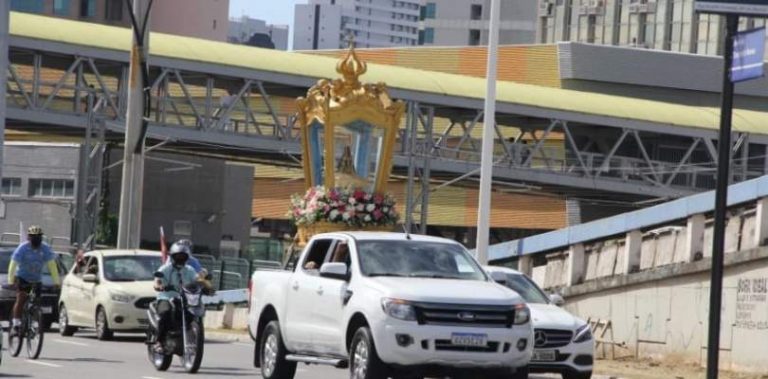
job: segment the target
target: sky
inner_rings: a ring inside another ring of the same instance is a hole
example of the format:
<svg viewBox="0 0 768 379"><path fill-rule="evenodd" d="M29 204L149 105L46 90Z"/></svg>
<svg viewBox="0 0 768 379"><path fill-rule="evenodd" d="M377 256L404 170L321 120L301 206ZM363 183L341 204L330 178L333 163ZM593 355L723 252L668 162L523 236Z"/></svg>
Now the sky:
<svg viewBox="0 0 768 379"><path fill-rule="evenodd" d="M265 20L269 24L290 25L289 48L293 47L292 46L294 26L293 27L294 9L295 4L307 3L307 0L230 0L230 17L238 17L244 15L248 16L252 18Z"/></svg>

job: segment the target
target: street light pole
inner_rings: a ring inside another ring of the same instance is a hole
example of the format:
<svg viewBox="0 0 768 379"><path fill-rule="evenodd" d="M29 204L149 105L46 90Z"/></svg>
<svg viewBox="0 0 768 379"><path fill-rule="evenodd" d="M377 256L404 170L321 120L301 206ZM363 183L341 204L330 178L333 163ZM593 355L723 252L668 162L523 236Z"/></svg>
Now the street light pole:
<svg viewBox="0 0 768 379"><path fill-rule="evenodd" d="M731 128L734 85L730 77L734 50L734 37L738 30L738 23L739 15L729 13L726 17L726 28L723 81L720 135L718 143L718 166L715 201L715 208L711 273L710 303L708 333L707 356L707 379L717 379L719 368L720 337L722 296L722 286L724 270L724 249L726 222L727 201L731 148Z"/></svg>
<svg viewBox="0 0 768 379"><path fill-rule="evenodd" d="M144 158L143 143L144 136L143 128L146 103L145 92L144 72L149 52L149 32L147 27L149 20L149 11L152 0L133 0L133 41L130 58L128 103L126 123L120 205L117 245L119 249L138 248L140 244L141 230L141 220L143 201Z"/></svg>
<svg viewBox="0 0 768 379"><path fill-rule="evenodd" d="M4 145L5 140L4 138L6 121L6 117L7 75L9 60L9 48L10 44L9 37L10 9L10 1L0 1L0 57L3 57L0 60L0 178L2 178L2 172Z"/></svg>
<svg viewBox="0 0 768 379"><path fill-rule="evenodd" d="M487 84L484 114L480 184L479 191L479 201L476 244L477 260L484 265L488 263L488 251L491 210L491 191L493 160L495 122L497 65L500 13L500 0L491 0L488 53L487 72Z"/></svg>

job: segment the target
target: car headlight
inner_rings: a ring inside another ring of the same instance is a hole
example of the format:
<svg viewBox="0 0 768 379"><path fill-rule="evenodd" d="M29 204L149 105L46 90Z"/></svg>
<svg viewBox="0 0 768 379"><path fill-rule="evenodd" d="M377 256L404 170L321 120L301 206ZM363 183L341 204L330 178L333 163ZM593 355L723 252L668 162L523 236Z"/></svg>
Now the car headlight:
<svg viewBox="0 0 768 379"><path fill-rule="evenodd" d="M576 343L580 343L592 340L592 334L591 329L589 324L586 324L577 329L577 330L574 336L573 342Z"/></svg>
<svg viewBox="0 0 768 379"><path fill-rule="evenodd" d="M522 325L527 324L530 320L530 309L524 304L519 304L515 306L514 319L514 325Z"/></svg>
<svg viewBox="0 0 768 379"><path fill-rule="evenodd" d="M111 300L115 302L125 303L129 303L133 301L135 297L127 294L117 292L113 292L111 293L110 294Z"/></svg>
<svg viewBox="0 0 768 379"><path fill-rule="evenodd" d="M396 319L407 321L416 321L416 313L415 309L412 304L404 300L387 298L383 298L381 302L383 311L388 315Z"/></svg>

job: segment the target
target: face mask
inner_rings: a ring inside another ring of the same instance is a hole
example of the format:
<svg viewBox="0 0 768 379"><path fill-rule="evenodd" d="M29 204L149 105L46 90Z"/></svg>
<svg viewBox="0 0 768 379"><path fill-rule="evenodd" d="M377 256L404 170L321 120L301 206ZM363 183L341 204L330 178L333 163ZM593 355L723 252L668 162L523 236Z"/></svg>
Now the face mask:
<svg viewBox="0 0 768 379"><path fill-rule="evenodd" d="M40 246L42 243L42 236L40 235L35 235L30 237L30 242L32 246L36 248Z"/></svg>
<svg viewBox="0 0 768 379"><path fill-rule="evenodd" d="M173 259L173 265L178 268L181 267L185 266L187 260L185 259Z"/></svg>

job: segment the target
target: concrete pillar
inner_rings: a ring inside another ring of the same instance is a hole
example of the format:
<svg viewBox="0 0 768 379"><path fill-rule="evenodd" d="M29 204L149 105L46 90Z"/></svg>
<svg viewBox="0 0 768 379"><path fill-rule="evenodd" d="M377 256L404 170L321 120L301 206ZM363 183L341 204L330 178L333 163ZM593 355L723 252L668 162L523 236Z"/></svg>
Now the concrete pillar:
<svg viewBox="0 0 768 379"><path fill-rule="evenodd" d="M641 259L642 232L638 230L627 232L624 247L622 253L624 256L622 271L625 275L630 273L639 271Z"/></svg>
<svg viewBox="0 0 768 379"><path fill-rule="evenodd" d="M688 258L688 262L692 262L700 259L703 257L704 245L704 238L705 224L706 220L704 214L697 214L690 217L687 222L686 235L686 254Z"/></svg>
<svg viewBox="0 0 768 379"><path fill-rule="evenodd" d="M530 277L532 275L533 261L533 257L530 255L522 255L518 260L518 271Z"/></svg>
<svg viewBox="0 0 768 379"><path fill-rule="evenodd" d="M754 239L755 237L754 246L759 247L765 245L766 239L768 239L768 197L764 198L757 199L756 216L755 232Z"/></svg>
<svg viewBox="0 0 768 379"><path fill-rule="evenodd" d="M586 271L586 259L583 244L575 244L570 246L568 254L568 268L567 285L572 286L582 282Z"/></svg>

